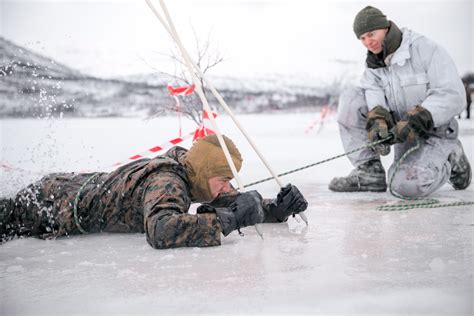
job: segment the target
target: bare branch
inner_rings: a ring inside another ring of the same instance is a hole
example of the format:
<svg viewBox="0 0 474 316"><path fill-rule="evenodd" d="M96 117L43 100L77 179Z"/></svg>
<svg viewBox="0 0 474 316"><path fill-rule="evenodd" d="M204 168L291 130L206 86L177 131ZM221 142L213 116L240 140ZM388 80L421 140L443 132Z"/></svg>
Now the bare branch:
<svg viewBox="0 0 474 316"><path fill-rule="evenodd" d="M181 105L179 110L174 103L162 105L159 110L152 114L146 119L150 119L166 113L179 113L192 120L197 124L201 123L203 111L203 104L197 94L192 94L187 96L178 96ZM224 60L217 49L211 55L211 32L208 33L205 41L201 45L196 30L192 27L195 39L196 51L196 63L202 73L206 73L212 68L216 66ZM164 56L172 62L174 66L174 73L172 74L166 72L155 68L146 61L142 59L150 68L156 70L156 73L170 78L179 85L191 85L192 81L186 67L181 55L173 44L173 49L170 54L159 53L159 55ZM203 92L206 96L207 91L205 87L203 78L196 74L203 88Z"/></svg>

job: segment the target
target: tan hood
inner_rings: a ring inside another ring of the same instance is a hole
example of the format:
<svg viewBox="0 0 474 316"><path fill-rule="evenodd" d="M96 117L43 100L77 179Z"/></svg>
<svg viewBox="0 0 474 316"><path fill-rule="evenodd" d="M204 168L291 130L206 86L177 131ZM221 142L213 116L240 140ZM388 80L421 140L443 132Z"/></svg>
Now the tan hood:
<svg viewBox="0 0 474 316"><path fill-rule="evenodd" d="M213 198L208 185L208 179L218 176L222 176L230 178L234 177L225 157L224 153L219 143L216 135L210 135L196 141L186 155L186 160L185 164L191 184L192 201L197 202L211 202ZM225 142L237 170L240 171L243 160L235 144L227 137L223 136Z"/></svg>

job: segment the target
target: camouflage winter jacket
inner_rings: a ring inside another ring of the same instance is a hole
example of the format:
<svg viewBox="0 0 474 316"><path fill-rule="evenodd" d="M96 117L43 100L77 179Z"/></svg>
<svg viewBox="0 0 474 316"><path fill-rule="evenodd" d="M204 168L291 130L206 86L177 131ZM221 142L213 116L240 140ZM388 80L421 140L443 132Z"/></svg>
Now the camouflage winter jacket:
<svg viewBox="0 0 474 316"><path fill-rule="evenodd" d="M180 147L174 147L163 155L150 159L142 159L123 166L111 173L72 174L68 173L52 174L47 176L18 193L15 202L15 210L12 223L26 231L27 235L49 238L71 234L103 232L132 233L136 232L145 233L149 244L155 248L166 248L186 246L199 247L220 245L221 231L215 213L187 214L192 201L189 181L184 163L187 150ZM239 192L235 191L210 203L214 206L226 206L231 204ZM267 213L269 200L264 200L264 208L266 215L266 223L278 221Z"/></svg>

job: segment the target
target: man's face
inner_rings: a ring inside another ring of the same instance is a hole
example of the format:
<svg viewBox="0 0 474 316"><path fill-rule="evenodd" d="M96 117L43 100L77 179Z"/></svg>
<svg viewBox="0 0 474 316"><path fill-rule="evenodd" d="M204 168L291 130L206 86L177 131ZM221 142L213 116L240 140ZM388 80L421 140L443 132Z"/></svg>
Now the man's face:
<svg viewBox="0 0 474 316"><path fill-rule="evenodd" d="M388 31L388 29L380 29L368 32L367 32L361 35L359 38L362 43L368 50L374 54L378 54L383 51L382 50L382 44Z"/></svg>
<svg viewBox="0 0 474 316"><path fill-rule="evenodd" d="M230 182L231 178L220 176L216 176L218 177L213 177L209 179L208 180L209 189L210 189L213 199L214 199L221 193L227 193L231 191L231 187Z"/></svg>

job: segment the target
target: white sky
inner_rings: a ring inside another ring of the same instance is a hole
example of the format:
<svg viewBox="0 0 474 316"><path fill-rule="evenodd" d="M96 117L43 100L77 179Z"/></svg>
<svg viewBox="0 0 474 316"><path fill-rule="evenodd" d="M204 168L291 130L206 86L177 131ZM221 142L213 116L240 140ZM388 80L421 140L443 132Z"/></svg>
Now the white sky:
<svg viewBox="0 0 474 316"><path fill-rule="evenodd" d="M221 53L226 60L211 71L213 75L263 76L279 74L325 78L335 77L347 71L361 70L366 51L355 37L352 30L353 18L360 9L369 4L380 8L387 16L401 27L406 26L440 43L448 50L455 61L461 75L473 69L473 20L474 16L473 1L352 1L268 0L264 1L208 0L168 0L167 4L188 49L194 49L193 28L202 40L211 32L211 42ZM144 1L48 1L0 0L0 35L18 44L23 45L87 73L102 76L125 75L153 71L150 66L172 72L171 61L158 53L169 53L173 44ZM352 62L346 64L336 63L337 59Z"/></svg>

